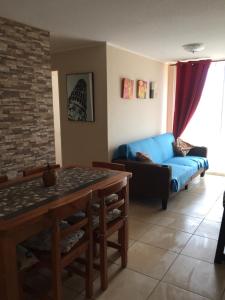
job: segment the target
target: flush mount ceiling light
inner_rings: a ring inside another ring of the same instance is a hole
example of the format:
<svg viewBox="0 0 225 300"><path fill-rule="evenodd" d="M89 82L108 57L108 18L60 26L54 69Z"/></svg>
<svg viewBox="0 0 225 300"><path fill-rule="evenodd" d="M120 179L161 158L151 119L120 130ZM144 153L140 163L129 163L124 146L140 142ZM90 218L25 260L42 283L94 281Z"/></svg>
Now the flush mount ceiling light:
<svg viewBox="0 0 225 300"><path fill-rule="evenodd" d="M192 44L187 44L182 46L185 50L194 54L195 52L199 52L205 49L205 47L203 43L190 43Z"/></svg>

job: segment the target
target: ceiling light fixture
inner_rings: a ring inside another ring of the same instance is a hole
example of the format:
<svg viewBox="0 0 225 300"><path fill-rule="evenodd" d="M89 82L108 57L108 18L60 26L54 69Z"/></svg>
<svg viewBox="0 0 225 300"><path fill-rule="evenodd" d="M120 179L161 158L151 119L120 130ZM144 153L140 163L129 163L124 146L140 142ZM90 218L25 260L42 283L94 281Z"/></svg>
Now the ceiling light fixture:
<svg viewBox="0 0 225 300"><path fill-rule="evenodd" d="M187 44L182 46L185 50L194 54L195 52L199 52L205 49L205 47L203 43L190 43L192 44Z"/></svg>

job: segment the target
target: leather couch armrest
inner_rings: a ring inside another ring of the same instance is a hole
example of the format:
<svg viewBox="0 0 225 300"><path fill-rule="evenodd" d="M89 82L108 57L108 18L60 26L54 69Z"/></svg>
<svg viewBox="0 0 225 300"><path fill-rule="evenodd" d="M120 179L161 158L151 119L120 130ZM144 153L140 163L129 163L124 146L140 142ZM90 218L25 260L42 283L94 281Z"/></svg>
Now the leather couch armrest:
<svg viewBox="0 0 225 300"><path fill-rule="evenodd" d="M166 176L171 176L171 167L167 165L151 163L150 162L138 161L129 160L121 159L112 160L114 161L112 162L117 163L125 165L126 171L131 171L131 172L136 170L140 171L144 171L147 170L147 172L151 173L153 172L159 174L163 174Z"/></svg>
<svg viewBox="0 0 225 300"><path fill-rule="evenodd" d="M203 157L207 157L207 147L199 147L195 146L197 147L192 148L187 155L190 156L196 156Z"/></svg>
<svg viewBox="0 0 225 300"><path fill-rule="evenodd" d="M125 166L127 172L132 172L132 178L130 184L131 191L132 193L146 196L150 196L164 198L168 197L170 193L171 189L170 190L171 184L171 173L172 175L171 167L166 165L154 164L146 162L133 161L124 159L118 159L112 161L114 162L126 165Z"/></svg>

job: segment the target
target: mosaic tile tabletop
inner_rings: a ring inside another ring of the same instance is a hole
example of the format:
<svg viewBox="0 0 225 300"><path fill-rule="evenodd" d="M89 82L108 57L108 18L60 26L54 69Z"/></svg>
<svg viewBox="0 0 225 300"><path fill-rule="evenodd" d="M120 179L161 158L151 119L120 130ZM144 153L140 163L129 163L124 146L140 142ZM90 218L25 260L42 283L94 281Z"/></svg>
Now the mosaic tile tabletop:
<svg viewBox="0 0 225 300"><path fill-rule="evenodd" d="M77 168L62 169L57 172L58 176L56 185L49 187L44 187L42 177L35 178L29 181L24 182L16 184L12 186L0 189L0 219L8 219L12 217L20 214L27 211L45 204L51 201L59 199L64 196L77 191L92 184L102 180L115 174L115 171L105 170L99 170L88 168Z"/></svg>

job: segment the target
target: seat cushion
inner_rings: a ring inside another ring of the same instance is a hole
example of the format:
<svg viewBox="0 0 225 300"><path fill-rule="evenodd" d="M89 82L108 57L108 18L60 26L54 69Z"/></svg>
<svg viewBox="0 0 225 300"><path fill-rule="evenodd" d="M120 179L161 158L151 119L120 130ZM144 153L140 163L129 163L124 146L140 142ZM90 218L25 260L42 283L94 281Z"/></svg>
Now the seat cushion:
<svg viewBox="0 0 225 300"><path fill-rule="evenodd" d="M173 157L163 163L172 167L172 175L171 188L172 192L176 192L180 190L191 178L196 172L202 168L206 170L208 169L208 162L207 158L194 156L187 156L183 157Z"/></svg>
<svg viewBox="0 0 225 300"><path fill-rule="evenodd" d="M116 219L121 216L121 211L118 209L113 209L113 210L109 212L106 219L107 223L114 221Z"/></svg>
<svg viewBox="0 0 225 300"><path fill-rule="evenodd" d="M121 216L121 211L118 209L114 209L112 210L108 213L108 214L106 218L106 222L109 223L113 221L119 217ZM98 226L99 228L99 223L100 223L99 219L99 215L95 214L97 215L93 215L93 227L95 230ZM99 204L94 204L97 205L98 205L98 209L99 208ZM95 209L95 211L97 207L96 205Z"/></svg>
<svg viewBox="0 0 225 300"><path fill-rule="evenodd" d="M52 243L52 231L50 230L46 230L24 242L24 245L29 248L36 250L43 251L47 251L47 252L51 251ZM77 231L69 235L63 240L61 242L61 253L68 253L83 236L85 232L82 230L77 230ZM69 227L70 225L65 221L61 221L60 225L61 229L65 229Z"/></svg>
<svg viewBox="0 0 225 300"><path fill-rule="evenodd" d="M105 197L105 203L108 205L118 200L118 195L113 193L114 194L108 195L110 196Z"/></svg>
<svg viewBox="0 0 225 300"><path fill-rule="evenodd" d="M169 164L167 163L175 164L183 166L187 166L194 167L196 171L196 173L199 169L203 168L207 170L208 168L208 159L204 157L190 156L186 156L184 157L175 157L171 158L163 163L165 164Z"/></svg>
<svg viewBox="0 0 225 300"><path fill-rule="evenodd" d="M74 224L80 221L86 217L86 215L84 211L80 211L71 216L66 219L66 221L70 224Z"/></svg>
<svg viewBox="0 0 225 300"><path fill-rule="evenodd" d="M39 261L38 259L32 252L21 245L19 243L16 248L17 254L17 258L18 270L20 271L31 268L32 266L36 265Z"/></svg>
<svg viewBox="0 0 225 300"><path fill-rule="evenodd" d="M185 185L189 180L196 172L196 166L185 166L177 164L167 163L166 163L169 167L170 165L172 170L171 187L171 191L174 192L178 192L181 188L185 186Z"/></svg>

